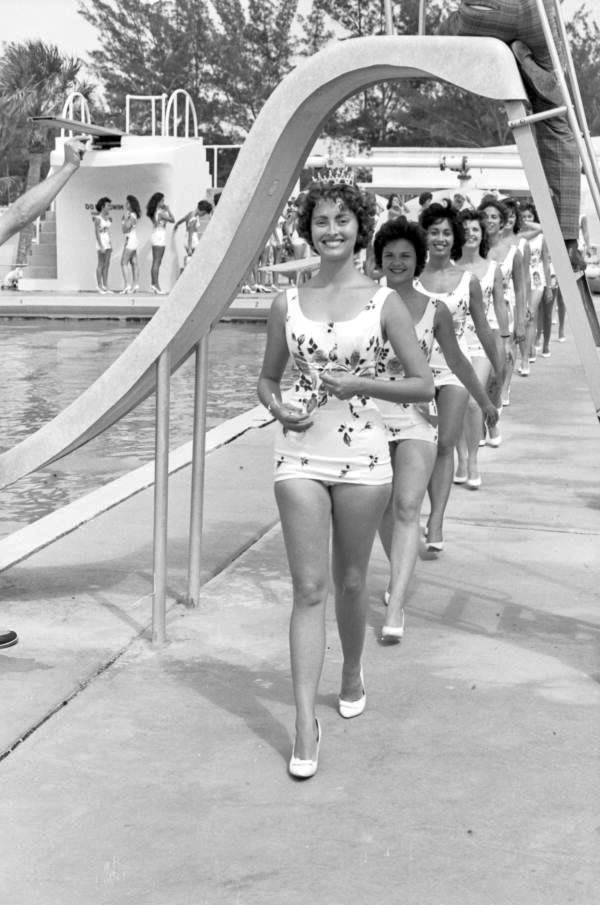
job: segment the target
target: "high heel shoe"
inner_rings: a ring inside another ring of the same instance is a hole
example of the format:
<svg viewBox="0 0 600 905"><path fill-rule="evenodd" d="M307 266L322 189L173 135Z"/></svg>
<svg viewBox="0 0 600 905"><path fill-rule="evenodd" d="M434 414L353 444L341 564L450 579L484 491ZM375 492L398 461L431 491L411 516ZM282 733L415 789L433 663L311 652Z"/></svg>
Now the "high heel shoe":
<svg viewBox="0 0 600 905"><path fill-rule="evenodd" d="M317 732L316 745L316 754L314 759L302 759L295 756L295 739L288 767L289 773L296 778L305 779L312 777L317 772L318 766L319 749L321 738L321 729L319 719L315 718Z"/></svg>
<svg viewBox="0 0 600 905"><path fill-rule="evenodd" d="M349 701L343 700L340 696L338 699L338 709L339 713L343 718L348 719L361 715L365 709L366 703L366 691L364 683L364 679L362 666L361 665L360 676L363 692L361 698L355 701Z"/></svg>
<svg viewBox="0 0 600 905"><path fill-rule="evenodd" d="M466 481L466 485L469 489L474 490L478 490L481 486L482 482L481 475L476 478L470 478Z"/></svg>
<svg viewBox="0 0 600 905"><path fill-rule="evenodd" d="M381 643L399 643L404 635L405 619L404 611L402 608L402 624L399 626L393 626L383 625L381 629Z"/></svg>

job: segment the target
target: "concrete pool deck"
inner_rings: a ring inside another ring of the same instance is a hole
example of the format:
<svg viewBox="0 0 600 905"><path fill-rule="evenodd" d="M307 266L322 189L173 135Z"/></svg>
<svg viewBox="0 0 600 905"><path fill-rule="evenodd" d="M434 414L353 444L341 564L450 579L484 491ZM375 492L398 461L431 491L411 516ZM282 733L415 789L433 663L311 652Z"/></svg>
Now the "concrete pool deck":
<svg viewBox="0 0 600 905"><path fill-rule="evenodd" d="M477 493L455 486L450 500L442 555L420 558L407 611L407 635L401 646L382 649L377 641L388 567L377 543L370 572L371 604L364 661L368 703L362 718L344 722L335 711L341 656L331 608L328 619L328 647L317 710L324 731L319 773L302 785L285 774L294 722L287 645L290 586L271 488L271 426L251 431L207 457L203 599L195 611L175 602L186 590L188 470L171 479L168 645L155 649L143 634L151 613L152 489L143 492L2 574L2 625L20 632L20 645L0 653L4 711L0 751L12 750L1 763L5 804L0 836L6 901L18 905L277 905L369 903L385 905L592 905L600 899L598 775L600 680L598 641L600 629L600 430L570 338L533 366L530 378L514 377L513 403L502 417L503 446L481 451L483 486Z"/></svg>

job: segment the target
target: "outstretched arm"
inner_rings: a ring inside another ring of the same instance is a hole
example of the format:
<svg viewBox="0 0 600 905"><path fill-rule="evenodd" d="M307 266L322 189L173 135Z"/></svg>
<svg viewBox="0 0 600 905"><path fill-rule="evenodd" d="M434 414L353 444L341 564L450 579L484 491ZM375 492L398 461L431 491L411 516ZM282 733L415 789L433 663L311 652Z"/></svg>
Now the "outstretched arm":
<svg viewBox="0 0 600 905"><path fill-rule="evenodd" d="M63 165L58 170L43 181L30 189L12 204L7 211L0 219L0 245L7 241L11 236L18 232L44 212L80 165L81 157L85 149L84 141L80 139L72 139L64 143L64 151L65 157Z"/></svg>

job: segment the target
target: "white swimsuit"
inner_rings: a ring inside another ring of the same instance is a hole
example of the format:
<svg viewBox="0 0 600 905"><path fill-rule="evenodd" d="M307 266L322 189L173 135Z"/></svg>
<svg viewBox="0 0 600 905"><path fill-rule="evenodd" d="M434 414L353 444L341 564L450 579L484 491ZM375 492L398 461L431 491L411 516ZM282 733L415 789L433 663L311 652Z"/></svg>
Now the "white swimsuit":
<svg viewBox="0 0 600 905"><path fill-rule="evenodd" d="M107 218L106 219L99 215L96 218L99 228L99 238L97 235L96 246L97 251L104 252L112 249L111 239L110 234L111 220Z"/></svg>
<svg viewBox="0 0 600 905"><path fill-rule="evenodd" d="M343 401L329 394L321 387L321 374L328 370L343 370L364 376L376 377L380 370L383 342L381 326L381 310L390 290L383 288L376 290L371 300L353 319L341 321L319 322L306 317L301 310L297 288L287 289L286 339L295 367L295 381L291 392L285 400L312 412L313 424L304 432L285 431L280 424L275 441L275 481L296 478L317 480L329 485L340 483L379 485L392 482L392 471L383 418L373 399L361 395Z"/></svg>
<svg viewBox="0 0 600 905"><path fill-rule="evenodd" d="M133 251L138 249L138 240L136 226L137 228L137 216L132 212L128 215L132 221L131 229L125 234L125 241L124 246L127 251Z"/></svg>
<svg viewBox="0 0 600 905"><path fill-rule="evenodd" d="M422 440L436 443L438 438L437 427L432 424L416 403L396 403L377 399L377 405L384 418L388 442L397 442L410 439ZM418 343L429 364L434 344L434 322L438 304L435 298L430 298L420 319L414 326ZM390 380L404 379L404 374L401 363L396 357L390 344L386 341L384 348L385 377ZM429 417L435 417L437 413L434 401L427 405Z"/></svg>
<svg viewBox="0 0 600 905"><path fill-rule="evenodd" d="M155 216L154 222L154 228L151 237L151 245L162 247L166 246L166 225L164 220L160 219Z"/></svg>
<svg viewBox="0 0 600 905"><path fill-rule="evenodd" d="M480 281L482 293L483 308L489 325L491 329L499 329L494 306L493 293L494 286L497 269L499 265L494 261L490 261L487 269ZM481 357L486 357L486 354L480 341L478 336L471 316L469 315L466 325L466 335L469 354L470 358Z"/></svg>
<svg viewBox="0 0 600 905"><path fill-rule="evenodd" d="M469 351L465 334L467 320L469 316L470 294L470 282L473 275L468 271L464 271L460 280L456 287L451 292L432 292L424 287L418 277L414 282L415 288L423 293L444 303L450 312L457 340L462 352L469 358ZM436 388L447 385L464 386L459 379L448 366L438 342L434 342L430 363L434 378L434 383Z"/></svg>

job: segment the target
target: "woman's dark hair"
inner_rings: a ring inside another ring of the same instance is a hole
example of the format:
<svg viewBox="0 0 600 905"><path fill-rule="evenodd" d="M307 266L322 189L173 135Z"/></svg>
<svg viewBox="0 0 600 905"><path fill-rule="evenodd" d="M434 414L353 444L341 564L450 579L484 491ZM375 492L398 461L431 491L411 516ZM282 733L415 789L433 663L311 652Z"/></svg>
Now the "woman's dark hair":
<svg viewBox="0 0 600 905"><path fill-rule="evenodd" d="M389 210L391 209L394 199L399 199L397 200L401 202L400 195L396 193L392 193L388 198L386 209Z"/></svg>
<svg viewBox="0 0 600 905"><path fill-rule="evenodd" d="M459 221L457 212L452 206L448 198L444 200L448 203L432 203L419 214L419 223L424 230L428 231L431 226L443 220L447 220L452 230L454 239L450 255L453 260L458 259L461 255L465 240L463 227Z"/></svg>
<svg viewBox="0 0 600 905"><path fill-rule="evenodd" d="M209 202L205 200L200 200L197 205L197 210L208 214L212 213L213 207Z"/></svg>
<svg viewBox="0 0 600 905"><path fill-rule="evenodd" d="M535 223L538 223L539 221L537 210L533 201L529 200L525 200L519 203L521 214L526 211L532 212Z"/></svg>
<svg viewBox="0 0 600 905"><path fill-rule="evenodd" d="M504 204L495 197L496 196L489 196L484 196L481 201L477 209L478 211L485 212L486 208L491 207L495 208L499 214L502 226L506 225L507 219L507 209Z"/></svg>
<svg viewBox="0 0 600 905"><path fill-rule="evenodd" d="M514 214L515 218L515 222L513 228L513 233L517 234L520 230L522 226L522 220L519 202L515 199L511 198L505 198L503 203L508 213Z"/></svg>
<svg viewBox="0 0 600 905"><path fill-rule="evenodd" d="M405 240L413 246L416 256L415 276L419 276L424 269L427 257L427 233L417 222L409 220L402 215L392 220L385 222L376 233L373 242L374 257L377 268L381 270L383 253L386 246L396 241Z"/></svg>
<svg viewBox="0 0 600 905"><path fill-rule="evenodd" d="M327 200L335 202L340 201L356 216L358 223L358 232L354 249L355 253L367 247L371 239L373 233L376 211L376 202L374 196L361 191L357 187L344 183L328 182L330 183L319 182L311 185L299 201L299 210L297 222L297 233L312 246L311 227L313 211L318 201Z"/></svg>
<svg viewBox="0 0 600 905"><path fill-rule="evenodd" d="M418 197L418 201L420 206L422 206L428 202L432 200L433 196L430 191L423 191Z"/></svg>
<svg viewBox="0 0 600 905"><path fill-rule="evenodd" d="M486 258L489 250L489 241L485 225L485 217L482 211L468 208L459 213L459 222L462 225L470 221L477 221L481 224L482 238L479 247L479 253L482 258Z"/></svg>
<svg viewBox="0 0 600 905"><path fill-rule="evenodd" d="M157 208L159 204L164 198L164 193L157 192L152 195L147 204L146 211L148 217L153 220Z"/></svg>
<svg viewBox="0 0 600 905"><path fill-rule="evenodd" d="M141 216L141 210L139 202L136 196L132 195L127 195L126 200L128 203L131 210L139 220Z"/></svg>
<svg viewBox="0 0 600 905"><path fill-rule="evenodd" d="M95 207L98 214L107 203L111 204L111 199L106 196L102 196L96 203Z"/></svg>

